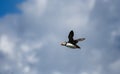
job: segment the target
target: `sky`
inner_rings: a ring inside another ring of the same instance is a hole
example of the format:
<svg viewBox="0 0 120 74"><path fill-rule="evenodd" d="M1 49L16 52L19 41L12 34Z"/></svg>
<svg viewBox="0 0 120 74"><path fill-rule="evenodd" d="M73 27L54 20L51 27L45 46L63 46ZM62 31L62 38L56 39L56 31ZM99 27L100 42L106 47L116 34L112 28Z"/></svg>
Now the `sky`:
<svg viewBox="0 0 120 74"><path fill-rule="evenodd" d="M9 14L12 13L10 14L20 13L20 10L15 6L18 4L24 1L25 0L0 0L0 17L4 16L5 14Z"/></svg>
<svg viewBox="0 0 120 74"><path fill-rule="evenodd" d="M120 10L119 6L120 4L120 0L13 0L7 1L9 0L0 0L0 74L120 74L120 18ZM71 30L73 30L75 35L74 38L81 38L85 36L86 40L82 42L77 43L82 48L80 49L81 50L77 49L76 50L61 46L60 43L64 41L68 41L68 35Z"/></svg>

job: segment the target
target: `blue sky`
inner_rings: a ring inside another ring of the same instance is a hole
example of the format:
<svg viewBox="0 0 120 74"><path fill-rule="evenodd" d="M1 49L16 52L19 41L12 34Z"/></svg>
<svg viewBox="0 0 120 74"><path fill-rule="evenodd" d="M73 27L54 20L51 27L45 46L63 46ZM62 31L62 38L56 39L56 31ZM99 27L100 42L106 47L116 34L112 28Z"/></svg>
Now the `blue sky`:
<svg viewBox="0 0 120 74"><path fill-rule="evenodd" d="M0 0L0 16L3 16L10 13L12 14L16 13L20 13L20 11L17 7L17 3L18 4L24 1L25 0Z"/></svg>
<svg viewBox="0 0 120 74"><path fill-rule="evenodd" d="M26 1L20 0L13 0L9 1L5 0L1 0L0 3L0 74L120 74L120 53L119 55L120 49L120 13L120 7L119 9L120 1L118 0L24 0ZM73 50L66 47L61 46L60 43L69 39L67 37L70 30L74 30L75 34L75 38L84 37L87 39L83 42L79 42L78 45L81 46L81 50Z"/></svg>

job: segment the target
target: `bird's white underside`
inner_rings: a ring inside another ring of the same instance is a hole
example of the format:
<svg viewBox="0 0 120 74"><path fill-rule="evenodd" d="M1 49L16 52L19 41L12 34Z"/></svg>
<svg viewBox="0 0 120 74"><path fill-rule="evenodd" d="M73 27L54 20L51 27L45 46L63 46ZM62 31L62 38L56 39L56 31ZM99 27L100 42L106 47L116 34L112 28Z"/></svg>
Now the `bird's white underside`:
<svg viewBox="0 0 120 74"><path fill-rule="evenodd" d="M70 43L67 43L66 46L70 48L76 48L76 46Z"/></svg>

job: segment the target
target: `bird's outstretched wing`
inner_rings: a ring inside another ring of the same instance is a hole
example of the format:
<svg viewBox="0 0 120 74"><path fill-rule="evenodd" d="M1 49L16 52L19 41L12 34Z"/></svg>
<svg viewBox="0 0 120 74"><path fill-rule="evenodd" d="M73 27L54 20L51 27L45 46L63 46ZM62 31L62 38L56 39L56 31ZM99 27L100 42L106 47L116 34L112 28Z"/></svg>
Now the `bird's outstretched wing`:
<svg viewBox="0 0 120 74"><path fill-rule="evenodd" d="M69 41L67 42L73 43L74 39L73 38L74 34L73 30L71 30L68 36Z"/></svg>
<svg viewBox="0 0 120 74"><path fill-rule="evenodd" d="M84 38L80 38L78 39L74 40L76 41L82 41L86 39Z"/></svg>

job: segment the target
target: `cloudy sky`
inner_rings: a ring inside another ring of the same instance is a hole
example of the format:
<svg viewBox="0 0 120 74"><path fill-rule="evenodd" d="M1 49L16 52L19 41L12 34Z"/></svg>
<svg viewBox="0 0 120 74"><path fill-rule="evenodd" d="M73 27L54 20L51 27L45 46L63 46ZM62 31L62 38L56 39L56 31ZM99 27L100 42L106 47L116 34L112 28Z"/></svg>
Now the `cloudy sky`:
<svg viewBox="0 0 120 74"><path fill-rule="evenodd" d="M9 0L0 0L0 74L120 74L120 0ZM67 37L70 30L74 30L75 34L75 38L84 37L86 38L86 40L77 44L81 46L81 50L73 50L66 47L61 46L60 43L69 39Z"/></svg>

